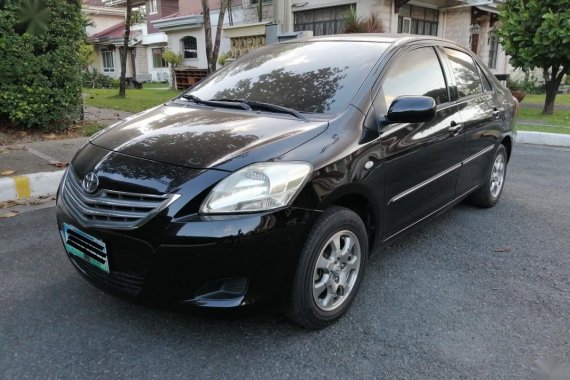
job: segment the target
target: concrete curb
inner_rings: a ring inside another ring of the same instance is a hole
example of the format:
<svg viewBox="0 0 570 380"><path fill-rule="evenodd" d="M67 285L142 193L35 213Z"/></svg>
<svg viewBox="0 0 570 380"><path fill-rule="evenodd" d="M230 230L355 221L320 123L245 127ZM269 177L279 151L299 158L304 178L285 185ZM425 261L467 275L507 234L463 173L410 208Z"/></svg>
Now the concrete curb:
<svg viewBox="0 0 570 380"><path fill-rule="evenodd" d="M27 198L55 194L65 170L52 172L43 172L24 175L0 178L0 202L5 201L26 199ZM520 131L517 134L517 143L564 147L570 147L570 135L557 134L540 132Z"/></svg>
<svg viewBox="0 0 570 380"><path fill-rule="evenodd" d="M518 144L519 143L539 145L555 146L564 147L570 147L570 135L550 133L541 132L523 131L518 131L516 140Z"/></svg>
<svg viewBox="0 0 570 380"><path fill-rule="evenodd" d="M61 171L49 172L43 172L3 178L0 178L0 202L2 201L19 200L34 197L55 194L65 170L59 170Z"/></svg>

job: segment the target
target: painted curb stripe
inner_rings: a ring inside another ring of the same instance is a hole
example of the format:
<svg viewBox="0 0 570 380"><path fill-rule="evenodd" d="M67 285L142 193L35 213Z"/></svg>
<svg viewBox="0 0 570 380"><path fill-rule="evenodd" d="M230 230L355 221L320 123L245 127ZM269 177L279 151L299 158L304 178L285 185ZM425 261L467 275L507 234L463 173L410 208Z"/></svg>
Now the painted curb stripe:
<svg viewBox="0 0 570 380"><path fill-rule="evenodd" d="M31 196L31 192L30 181L28 176L13 176L12 178L14 182L16 190L17 195L19 199L24 198L28 198Z"/></svg>

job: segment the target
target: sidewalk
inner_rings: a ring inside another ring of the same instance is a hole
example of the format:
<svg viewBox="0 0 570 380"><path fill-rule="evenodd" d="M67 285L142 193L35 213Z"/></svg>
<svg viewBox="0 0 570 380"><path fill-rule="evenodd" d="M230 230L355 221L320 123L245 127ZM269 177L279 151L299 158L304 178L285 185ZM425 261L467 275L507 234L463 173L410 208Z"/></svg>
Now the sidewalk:
<svg viewBox="0 0 570 380"><path fill-rule="evenodd" d="M68 139L55 139L39 141L30 141L30 137L22 136L22 142L3 146L1 138L0 141L0 202L10 201L54 194L65 168L80 147L88 141L88 137L83 137ZM126 112L85 106L84 110L86 121L108 126L133 114Z"/></svg>
<svg viewBox="0 0 570 380"><path fill-rule="evenodd" d="M25 198L50 195L55 193L65 167L71 160L78 149L88 141L87 137L80 138L26 142L10 145L0 145L0 197L0 202L27 199ZM517 143L570 147L570 135L535 132L525 132L519 131L517 138ZM86 120L92 121L105 125L110 125L132 114L126 112L90 107L85 107Z"/></svg>

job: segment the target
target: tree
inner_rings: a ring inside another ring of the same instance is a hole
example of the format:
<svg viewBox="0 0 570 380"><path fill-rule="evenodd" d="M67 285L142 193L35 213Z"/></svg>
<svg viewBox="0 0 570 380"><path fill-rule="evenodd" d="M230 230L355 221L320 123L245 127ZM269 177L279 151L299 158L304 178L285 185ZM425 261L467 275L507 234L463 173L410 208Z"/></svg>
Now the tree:
<svg viewBox="0 0 570 380"><path fill-rule="evenodd" d="M170 64L171 72L171 87L174 92L176 89L175 68L182 63L183 59L182 55L178 53L176 53L169 49L165 49L164 53L163 51L162 57L166 62Z"/></svg>
<svg viewBox="0 0 570 380"><path fill-rule="evenodd" d="M219 50L223 23L226 9L228 8L228 2L232 0L221 0L215 40L213 47L212 44L212 36L210 15L209 0L201 0L203 10L204 24L206 47L206 53L208 65L208 74L212 73L216 70L216 66Z"/></svg>
<svg viewBox="0 0 570 380"><path fill-rule="evenodd" d="M119 97L126 97L126 67L127 57L129 46L130 29L132 21L132 0L126 0L126 14L125 21L124 38L122 50L120 51L121 71L120 75L119 92Z"/></svg>
<svg viewBox="0 0 570 380"><path fill-rule="evenodd" d="M557 91L564 75L570 73L570 0L506 0L500 11L500 19L499 36L503 47L506 53L511 56L510 63L516 68L527 70L538 68L543 70L546 88L546 95L543 114L552 114Z"/></svg>
<svg viewBox="0 0 570 380"><path fill-rule="evenodd" d="M81 111L81 71L80 48L83 42L83 19L81 13L81 2L77 0L12 0L1 2L0 8L0 123L6 122L29 128L40 128L45 130L64 129L80 118Z"/></svg>

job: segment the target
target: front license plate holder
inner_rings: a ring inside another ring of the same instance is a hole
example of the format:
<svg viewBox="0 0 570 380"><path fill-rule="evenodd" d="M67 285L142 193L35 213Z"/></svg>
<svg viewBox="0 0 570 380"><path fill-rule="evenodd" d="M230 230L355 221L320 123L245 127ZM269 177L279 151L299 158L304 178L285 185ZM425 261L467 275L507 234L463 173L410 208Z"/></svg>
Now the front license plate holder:
<svg viewBox="0 0 570 380"><path fill-rule="evenodd" d="M67 252L85 261L99 269L107 273L110 271L106 244L101 240L94 237L82 231L71 225L64 223L62 234L65 248Z"/></svg>

